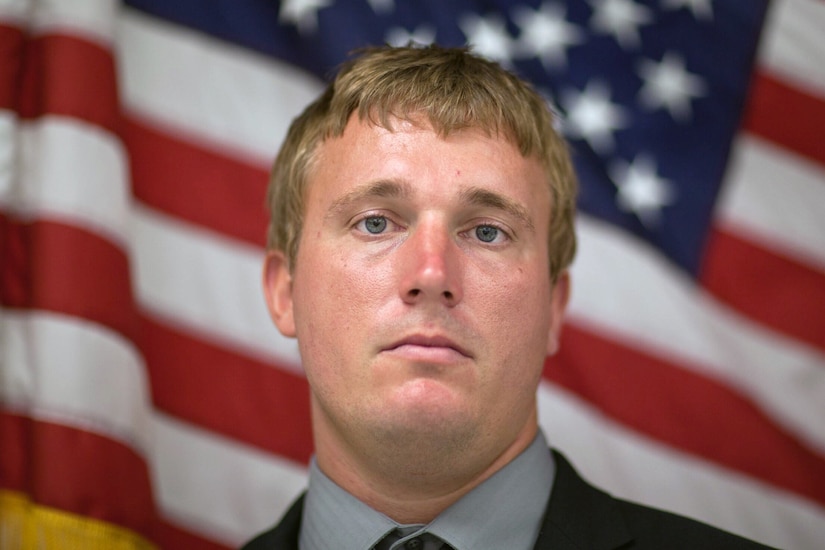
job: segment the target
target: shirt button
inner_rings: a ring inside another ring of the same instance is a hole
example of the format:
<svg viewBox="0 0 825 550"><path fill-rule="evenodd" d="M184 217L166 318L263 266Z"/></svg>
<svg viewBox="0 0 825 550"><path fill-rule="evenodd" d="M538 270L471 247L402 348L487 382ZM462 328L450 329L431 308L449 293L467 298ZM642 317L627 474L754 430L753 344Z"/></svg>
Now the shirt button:
<svg viewBox="0 0 825 550"><path fill-rule="evenodd" d="M423 547L423 542L418 538L413 538L405 543L405 550L421 550Z"/></svg>

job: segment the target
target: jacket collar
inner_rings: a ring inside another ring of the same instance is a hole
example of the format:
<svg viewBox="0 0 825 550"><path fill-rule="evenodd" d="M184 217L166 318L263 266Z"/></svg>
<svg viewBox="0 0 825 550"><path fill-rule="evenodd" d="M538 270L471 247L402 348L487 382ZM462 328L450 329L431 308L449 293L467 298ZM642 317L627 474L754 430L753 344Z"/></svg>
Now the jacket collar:
<svg viewBox="0 0 825 550"><path fill-rule="evenodd" d="M580 477L573 467L560 453L553 451L557 472L542 528L534 550L569 550L585 548L597 550L613 550L633 539L625 523L616 501L608 494L590 485Z"/></svg>

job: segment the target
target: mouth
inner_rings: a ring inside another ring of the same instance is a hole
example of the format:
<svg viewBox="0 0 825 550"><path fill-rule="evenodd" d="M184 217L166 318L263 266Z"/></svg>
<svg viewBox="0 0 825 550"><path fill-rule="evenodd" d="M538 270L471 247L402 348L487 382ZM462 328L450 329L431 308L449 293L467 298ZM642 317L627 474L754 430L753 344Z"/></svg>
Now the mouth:
<svg viewBox="0 0 825 550"><path fill-rule="evenodd" d="M465 348L448 337L437 335L432 336L422 335L411 335L395 342L382 351L415 360L421 360L435 362L453 362L473 358L472 354Z"/></svg>

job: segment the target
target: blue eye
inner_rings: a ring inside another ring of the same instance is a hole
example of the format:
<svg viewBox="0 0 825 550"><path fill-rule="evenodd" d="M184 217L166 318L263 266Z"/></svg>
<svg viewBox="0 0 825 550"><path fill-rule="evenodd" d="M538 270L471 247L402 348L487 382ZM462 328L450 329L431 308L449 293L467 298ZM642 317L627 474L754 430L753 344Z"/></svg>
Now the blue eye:
<svg viewBox="0 0 825 550"><path fill-rule="evenodd" d="M382 216L370 216L363 220L364 227L366 231L372 234L380 234L386 229L387 225L387 219Z"/></svg>
<svg viewBox="0 0 825 550"><path fill-rule="evenodd" d="M489 225L481 225L477 227L476 226L475 231L476 237L481 241L486 243L490 243L496 240L499 234L499 229L493 226Z"/></svg>

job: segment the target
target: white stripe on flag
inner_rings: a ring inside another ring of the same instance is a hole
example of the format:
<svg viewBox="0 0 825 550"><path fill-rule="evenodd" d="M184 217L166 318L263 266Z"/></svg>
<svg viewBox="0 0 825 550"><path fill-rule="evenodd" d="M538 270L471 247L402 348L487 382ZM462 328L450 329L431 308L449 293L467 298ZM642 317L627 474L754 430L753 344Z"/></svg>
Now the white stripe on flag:
<svg viewBox="0 0 825 550"><path fill-rule="evenodd" d="M0 310L2 320L4 368L0 372L0 398L4 410L96 434L121 442L144 455L154 476L153 484L162 513L172 522L198 534L231 544L237 544L273 523L306 485L306 470L304 466L179 421L152 409L142 360L129 341L99 326L79 319L45 312L20 312Z"/></svg>
<svg viewBox="0 0 825 550"><path fill-rule="evenodd" d="M302 466L203 430L160 413L156 413L154 419L157 449L154 462L154 485L162 515L172 523L198 534L236 547L255 534L273 525L306 486L306 469Z"/></svg>
<svg viewBox="0 0 825 550"><path fill-rule="evenodd" d="M771 73L782 77L806 88L811 92L820 95L825 95L825 70L823 70L822 33L825 28L825 2L804 0L773 0L768 15L769 21L762 39L759 58L760 64L769 68Z"/></svg>
<svg viewBox="0 0 825 550"><path fill-rule="evenodd" d="M660 357L688 368L699 369L701 374L726 382L750 397L775 416L778 421L820 449L825 450L825 437L819 419L825 418L825 379L821 375L825 366L825 358L809 347L756 325L719 305L676 268L660 260L657 253L647 245L585 215L580 215L577 226L581 246L572 271L573 288L570 306L571 319Z"/></svg>
<svg viewBox="0 0 825 550"><path fill-rule="evenodd" d="M5 24L15 27L25 27L29 18L32 5L32 0L0 0L0 20Z"/></svg>
<svg viewBox="0 0 825 550"><path fill-rule="evenodd" d="M825 272L825 221L818 206L825 205L825 171L819 166L757 137L744 135L739 138L734 156L715 217L723 225L749 236L763 246L785 256L795 256L802 262Z"/></svg>
<svg viewBox="0 0 825 550"><path fill-rule="evenodd" d="M260 284L263 265L263 251L257 248L183 222L146 207L136 207L134 211L135 233L134 259L136 268L135 281L138 300L142 307L160 316L208 337L213 341L247 354L276 359L280 366L291 367L297 372L302 372L296 341L282 336L275 328L266 309Z"/></svg>
<svg viewBox="0 0 825 550"><path fill-rule="evenodd" d="M2 320L4 363L0 393L4 408L42 420L46 420L92 432L121 442L145 454L151 452L150 396L142 358L131 342L104 327L75 318L41 311L27 312L0 309Z"/></svg>
<svg viewBox="0 0 825 550"><path fill-rule="evenodd" d="M23 122L18 125L19 169L13 175L0 179L0 208L24 219L46 218L55 221L62 221L104 236L126 250L130 239L130 204L131 198L124 151L119 141L106 132L76 119L57 116L44 116L33 122Z"/></svg>
<svg viewBox="0 0 825 550"><path fill-rule="evenodd" d="M127 108L148 120L157 122L174 133L184 134L193 143L207 142L233 152L236 157L268 167L285 134L289 123L322 89L317 79L290 66L218 40L126 10L121 24L118 51L122 73L121 82Z"/></svg>
<svg viewBox="0 0 825 550"><path fill-rule="evenodd" d="M8 110L0 109L0 141L3 145L0 149L0 208L8 208L12 203L11 195L13 191L13 187L18 185L16 166L19 156L19 152L17 140L17 135L19 124L16 114Z"/></svg>
<svg viewBox="0 0 825 550"><path fill-rule="evenodd" d="M255 247L194 226L131 202L123 152L118 141L97 128L73 119L51 116L36 122L20 124L22 160L16 178L10 172L0 179L0 209L28 219L46 219L63 222L103 235L124 249L132 248L137 297L141 304L156 313L249 354L276 359L284 366L297 366L300 361L295 341L281 336L270 322L259 283L263 264L263 252ZM14 132L13 121L10 117L3 126Z"/></svg>
<svg viewBox="0 0 825 550"><path fill-rule="evenodd" d="M588 480L620 497L673 511L781 548L818 548L825 539L825 526L822 509L800 498L741 475L679 452L672 448L644 437L612 421L588 404L552 384L542 383L538 392L540 421L551 445L562 450L575 466Z"/></svg>
<svg viewBox="0 0 825 550"><path fill-rule="evenodd" d="M110 48L115 37L117 22L116 14L122 3L118 0L35 0L28 15L30 28L36 34L64 33L80 36L87 40L95 42L104 47Z"/></svg>

